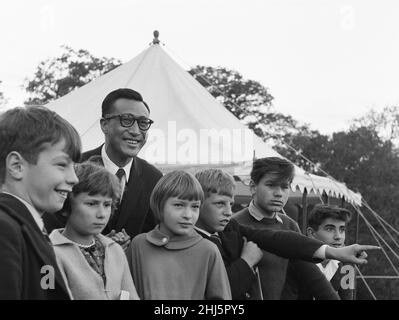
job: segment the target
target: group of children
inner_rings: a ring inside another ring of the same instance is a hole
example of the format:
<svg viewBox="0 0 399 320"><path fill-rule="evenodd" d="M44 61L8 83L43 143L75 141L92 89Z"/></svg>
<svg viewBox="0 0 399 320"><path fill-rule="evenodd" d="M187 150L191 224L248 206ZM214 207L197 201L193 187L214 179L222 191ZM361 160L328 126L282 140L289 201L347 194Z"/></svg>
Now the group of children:
<svg viewBox="0 0 399 320"><path fill-rule="evenodd" d="M152 231L137 235L125 250L110 238L101 234L121 196L120 183L116 177L97 164L89 162L79 163L81 148L79 135L71 125L55 113L43 107L13 108L0 116L0 299L261 299L283 299L284 286L289 283L287 274L290 262L305 278L297 287L319 286L323 292L330 290L329 298L338 299L339 286L332 290L328 280L332 279L339 268L337 262L362 264L367 262L365 251L375 247L358 245L344 246L345 225L349 217L346 210L325 206L317 207L312 211L307 237L296 230L295 223L280 212L288 199L288 190L293 177L293 166L284 159L270 158L256 160L251 174L251 191L254 198L248 208L233 216L231 208L234 202L235 182L231 175L221 170L213 169L202 170L195 175L182 171L175 171L165 174L159 181L151 194L150 205L158 223ZM53 230L49 236L40 217L45 213L62 213L66 221L65 228ZM317 296L311 289L305 293L311 298ZM319 277L327 269L328 276Z"/></svg>

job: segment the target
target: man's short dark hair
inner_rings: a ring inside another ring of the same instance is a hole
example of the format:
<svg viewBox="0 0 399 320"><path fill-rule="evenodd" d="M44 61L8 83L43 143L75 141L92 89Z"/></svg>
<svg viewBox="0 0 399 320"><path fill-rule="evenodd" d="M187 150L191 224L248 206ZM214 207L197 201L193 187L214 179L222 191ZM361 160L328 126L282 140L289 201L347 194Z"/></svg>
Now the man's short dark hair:
<svg viewBox="0 0 399 320"><path fill-rule="evenodd" d="M8 110L0 115L0 184L4 183L6 159L9 153L14 151L19 152L26 161L31 164L36 164L40 153L46 146L46 144L54 145L63 140L65 141L65 146L64 151L74 162L78 162L81 154L81 141L78 133L72 125L56 113L44 107L36 106L24 107L26 108L19 107Z"/></svg>
<svg viewBox="0 0 399 320"><path fill-rule="evenodd" d="M294 177L294 165L288 161L282 158L276 157L268 157L264 158L258 159L253 162L253 166L250 175L252 181L257 185L263 176L270 173L277 174L279 181L287 181L291 183Z"/></svg>
<svg viewBox="0 0 399 320"><path fill-rule="evenodd" d="M351 218L351 212L348 210L334 205L316 204L309 214L308 217L308 226L312 228L315 232L326 219L330 218L346 222L347 224Z"/></svg>
<svg viewBox="0 0 399 320"><path fill-rule="evenodd" d="M102 103L102 117L112 112L111 108L112 110L113 103L117 100L122 98L132 100L138 101L143 103L149 112L150 112L149 106L147 104L143 99L140 93L136 91L129 88L120 88L109 93L105 98Z"/></svg>

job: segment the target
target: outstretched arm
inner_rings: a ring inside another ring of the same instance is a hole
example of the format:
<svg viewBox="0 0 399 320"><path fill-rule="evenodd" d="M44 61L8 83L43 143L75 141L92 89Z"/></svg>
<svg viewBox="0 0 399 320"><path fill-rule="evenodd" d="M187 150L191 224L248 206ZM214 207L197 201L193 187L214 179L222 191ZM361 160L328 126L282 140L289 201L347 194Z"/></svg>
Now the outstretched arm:
<svg viewBox="0 0 399 320"><path fill-rule="evenodd" d="M229 222L232 224L237 224L241 235L246 237L250 241L254 242L262 249L282 257L290 259L299 259L311 262L321 262L326 257L322 256L314 256L314 253L324 244L320 241L309 238L297 232L293 231L283 230L261 229L242 225L233 219Z"/></svg>
<svg viewBox="0 0 399 320"><path fill-rule="evenodd" d="M367 255L364 251L380 249L380 247L367 245L360 245L356 244L341 248L336 248L327 246L322 242L308 237L293 231L260 229L244 226L232 219L233 223L237 223L242 235L247 237L248 240L255 242L261 248L284 258L305 260L311 262L320 262L325 259L335 259L346 263L363 264L367 263Z"/></svg>
<svg viewBox="0 0 399 320"><path fill-rule="evenodd" d="M367 255L366 251L371 250L380 250L381 247L369 245L365 245L353 244L354 245L346 246L341 248L337 248L328 246L327 245L325 254L327 259L335 259L345 263L362 264L367 264Z"/></svg>

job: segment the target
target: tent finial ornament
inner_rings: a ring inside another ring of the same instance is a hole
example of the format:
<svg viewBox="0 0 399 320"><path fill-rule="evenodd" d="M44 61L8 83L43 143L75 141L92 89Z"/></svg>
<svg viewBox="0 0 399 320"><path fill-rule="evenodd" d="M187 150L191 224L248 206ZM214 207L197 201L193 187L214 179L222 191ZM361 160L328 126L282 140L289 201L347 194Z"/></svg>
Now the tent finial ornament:
<svg viewBox="0 0 399 320"><path fill-rule="evenodd" d="M152 42L153 45L160 44L160 40L158 39L159 35L159 31L156 30L153 32L154 38Z"/></svg>

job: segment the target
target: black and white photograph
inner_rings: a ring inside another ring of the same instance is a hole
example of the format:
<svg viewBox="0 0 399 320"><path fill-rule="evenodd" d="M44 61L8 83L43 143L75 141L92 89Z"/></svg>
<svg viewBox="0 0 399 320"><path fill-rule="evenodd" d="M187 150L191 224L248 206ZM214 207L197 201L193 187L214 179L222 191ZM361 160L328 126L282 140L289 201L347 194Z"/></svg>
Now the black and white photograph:
<svg viewBox="0 0 399 320"><path fill-rule="evenodd" d="M308 308L320 304L316 300L399 300L399 5L396 1L324 0L30 0L1 0L0 7L1 48L0 53L0 300L131 300L147 319L254 318L270 300L302 301Z"/></svg>

